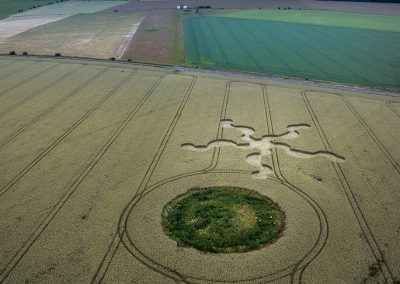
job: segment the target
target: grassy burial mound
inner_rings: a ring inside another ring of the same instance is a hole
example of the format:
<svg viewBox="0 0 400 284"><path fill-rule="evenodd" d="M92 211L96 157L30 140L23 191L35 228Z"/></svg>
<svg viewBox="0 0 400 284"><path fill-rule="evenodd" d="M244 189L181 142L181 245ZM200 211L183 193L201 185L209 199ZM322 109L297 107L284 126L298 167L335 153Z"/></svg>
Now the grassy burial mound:
<svg viewBox="0 0 400 284"><path fill-rule="evenodd" d="M383 25L382 30L359 28L362 21L349 21L347 27L338 26L339 21L334 22L330 11L325 18L325 12L319 11L312 11L313 17L308 18L306 14L301 14L297 17L291 10L264 15L260 12L243 12L223 14L219 17L201 17L187 18L184 25L185 31L185 60L188 65L204 68L223 69L261 73L282 76L295 77L344 83L396 89L400 88L400 74L398 54L397 50L400 42L400 33L392 30L398 30L398 18L394 17ZM269 20L260 19L262 15ZM375 21L377 28L380 21ZM292 16L286 17L285 12Z"/></svg>
<svg viewBox="0 0 400 284"><path fill-rule="evenodd" d="M277 204L273 203L270 199L255 192L240 188L224 187L216 187L214 188L194 189L168 203L164 211L163 221L166 233L180 244L191 246L199 250L218 253L241 252L260 248L277 240L284 227L284 215Z"/></svg>

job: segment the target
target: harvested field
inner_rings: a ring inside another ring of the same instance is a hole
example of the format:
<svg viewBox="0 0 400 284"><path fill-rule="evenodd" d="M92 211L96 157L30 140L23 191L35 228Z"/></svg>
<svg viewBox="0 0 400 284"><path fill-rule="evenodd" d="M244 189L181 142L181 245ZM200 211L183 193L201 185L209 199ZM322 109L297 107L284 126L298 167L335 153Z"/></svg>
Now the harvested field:
<svg viewBox="0 0 400 284"><path fill-rule="evenodd" d="M0 44L4 42L7 39L24 32L39 26L56 21L63 19L66 16L58 15L50 15L48 16L39 16L33 17L29 16L25 17L9 17L6 19L0 21Z"/></svg>
<svg viewBox="0 0 400 284"><path fill-rule="evenodd" d="M17 53L28 52L29 54L44 55L53 55L60 52L62 55L101 58L119 57L124 50L123 46L126 38L130 39L134 33L132 26L139 23L142 16L141 13L107 12L99 12L88 14L80 14L69 17L65 19L41 26L7 39L0 46L0 52L6 53L14 49Z"/></svg>
<svg viewBox="0 0 400 284"><path fill-rule="evenodd" d="M28 31L42 25L56 21L81 13L90 13L97 12L102 10L126 2L120 1L74 1L68 2L58 3L38 8L21 13L15 14L7 18L0 21L0 44L5 41L5 40L23 32ZM27 1L13 0L12 3L20 3L17 5L23 5L28 2L35 3L34 1ZM44 35L40 34L36 34L36 41ZM45 46L42 46L41 49L45 49ZM0 5L3 5L1 1L0 1Z"/></svg>
<svg viewBox="0 0 400 284"><path fill-rule="evenodd" d="M0 283L42 282L177 283L208 283L217 281L241 283L352 283L367 282L390 283L400 279L399 207L400 161L400 93L392 97L353 92L264 80L184 72L136 65L54 58L17 57L1 56L0 61L0 271ZM166 203L193 187L207 187L229 186L247 188L267 197L278 204L286 216L284 234L274 244L252 252L222 254L202 253L192 248L180 247L162 231L162 211Z"/></svg>
<svg viewBox="0 0 400 284"><path fill-rule="evenodd" d="M140 26L129 46L124 53L123 58L129 58L137 61L170 64L178 64L183 62L183 33L182 21L180 13L174 10L155 10L153 11L149 11L146 17Z"/></svg>
<svg viewBox="0 0 400 284"><path fill-rule="evenodd" d="M204 68L238 70L318 80L331 81L349 84L367 85L377 87L399 89L400 87L398 47L400 43L400 33L392 32L318 25L273 21L207 16L209 17L193 17L185 19L184 25L185 33L185 62L189 65Z"/></svg>

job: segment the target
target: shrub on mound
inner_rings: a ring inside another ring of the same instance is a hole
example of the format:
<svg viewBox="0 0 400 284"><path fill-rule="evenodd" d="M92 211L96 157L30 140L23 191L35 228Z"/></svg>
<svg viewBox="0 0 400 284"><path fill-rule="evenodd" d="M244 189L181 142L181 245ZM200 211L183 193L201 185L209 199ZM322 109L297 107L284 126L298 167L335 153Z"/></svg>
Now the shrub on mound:
<svg viewBox="0 0 400 284"><path fill-rule="evenodd" d="M211 187L209 188L195 188L174 199L165 206L163 212L163 226L167 235L177 241L178 245L192 247L202 251L217 253L244 252L260 248L273 243L278 239L282 232L284 227L285 216L278 205L268 198L254 191L236 187Z"/></svg>

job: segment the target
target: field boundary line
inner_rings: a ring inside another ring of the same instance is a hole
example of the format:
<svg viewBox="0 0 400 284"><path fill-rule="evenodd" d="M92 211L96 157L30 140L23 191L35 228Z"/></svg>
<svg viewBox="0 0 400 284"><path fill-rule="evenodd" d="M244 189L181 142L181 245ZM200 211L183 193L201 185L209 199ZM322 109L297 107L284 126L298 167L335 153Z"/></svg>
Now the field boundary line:
<svg viewBox="0 0 400 284"><path fill-rule="evenodd" d="M260 80L299 85L303 85L323 88L340 90L353 92L357 92L365 94L379 95L393 97L400 97L400 92L368 89L364 87L354 87L342 85L338 85L320 82L305 81L300 79L290 79L279 77L267 76L250 74L233 72L219 70L207 69L194 68L188 67L172 66L165 66L165 68L172 69L178 71L188 72L201 73L216 75L229 76L238 77L246 79L255 79Z"/></svg>
<svg viewBox="0 0 400 284"><path fill-rule="evenodd" d="M353 192L341 166L336 163L332 162L334 168L343 190L353 211L359 225L363 233L379 267L382 274L386 281L390 280L393 281L393 276L386 262L383 254L377 243L377 242L368 224ZM321 140L328 151L333 152L330 144L328 139L325 134L311 105L307 97L307 92L302 90L301 95L307 110L317 130Z"/></svg>
<svg viewBox="0 0 400 284"><path fill-rule="evenodd" d="M48 146L30 163L21 171L10 181L4 186L0 190L0 198L11 188L27 173L39 162L59 144L63 140L84 121L101 105L117 91L137 70L133 70L131 74L126 78L119 83L109 92L103 97L95 104L79 119L69 128L60 136L52 143ZM1 281L1 273L0 274L0 283ZM109 68L105 68L104 73L107 69Z"/></svg>

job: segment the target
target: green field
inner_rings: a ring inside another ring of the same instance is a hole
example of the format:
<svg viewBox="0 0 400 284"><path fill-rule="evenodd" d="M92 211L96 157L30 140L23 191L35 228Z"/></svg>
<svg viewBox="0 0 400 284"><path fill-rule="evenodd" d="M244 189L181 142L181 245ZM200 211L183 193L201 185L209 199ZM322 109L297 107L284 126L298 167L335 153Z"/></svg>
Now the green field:
<svg viewBox="0 0 400 284"><path fill-rule="evenodd" d="M400 33L392 32L319 25L284 22L280 21L254 20L224 17L195 17L186 19L184 23L185 35L185 58L186 64L200 68L223 69L253 72L276 75L363 85L396 89L400 87L400 61L398 52L400 44Z"/></svg>
<svg viewBox="0 0 400 284"><path fill-rule="evenodd" d="M22 9L26 10L33 6L41 5L39 6L47 5L47 4L52 1L46 0L0 0L0 19L8 16L12 14L18 13L19 10Z"/></svg>
<svg viewBox="0 0 400 284"><path fill-rule="evenodd" d="M312 10L267 10L243 10L235 12L231 12L216 14L215 16L235 18L254 19L278 21L322 25L334 26L341 27L358 28L380 30L385 31L400 32L400 17L398 16L371 14L330 11Z"/></svg>

